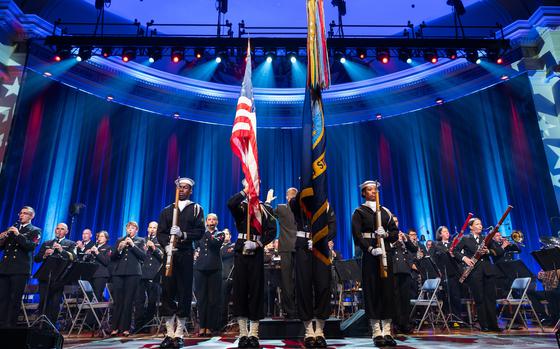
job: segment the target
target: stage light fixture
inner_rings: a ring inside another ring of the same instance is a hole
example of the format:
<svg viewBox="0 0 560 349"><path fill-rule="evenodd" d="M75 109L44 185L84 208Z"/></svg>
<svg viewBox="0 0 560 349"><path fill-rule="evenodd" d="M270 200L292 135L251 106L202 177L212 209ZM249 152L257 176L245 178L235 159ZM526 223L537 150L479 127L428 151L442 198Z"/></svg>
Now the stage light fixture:
<svg viewBox="0 0 560 349"><path fill-rule="evenodd" d="M274 58L276 58L277 54L277 50L274 48L267 48L264 50L264 54L266 57L266 61L267 63L271 63Z"/></svg>
<svg viewBox="0 0 560 349"><path fill-rule="evenodd" d="M51 77L52 75L53 74L47 71L43 73L43 76L47 77Z"/></svg>
<svg viewBox="0 0 560 349"><path fill-rule="evenodd" d="M226 52L222 51L220 52L219 52L215 59L216 63L226 62L226 58L227 58Z"/></svg>
<svg viewBox="0 0 560 349"><path fill-rule="evenodd" d="M114 99L115 98L111 95L108 95L106 98L107 101L113 101Z"/></svg>
<svg viewBox="0 0 560 349"><path fill-rule="evenodd" d="M174 118L177 119L179 118L180 114L177 112L176 111L173 115Z"/></svg>
<svg viewBox="0 0 560 349"><path fill-rule="evenodd" d="M346 63L345 53L343 51L337 50L334 54L334 59L336 63L337 61L343 64Z"/></svg>
<svg viewBox="0 0 560 349"><path fill-rule="evenodd" d="M198 47L194 49L194 55L196 59L200 59L204 56L205 50L206 49Z"/></svg>
<svg viewBox="0 0 560 349"><path fill-rule="evenodd" d="M215 58L215 62L219 64L220 62L221 64L222 60L220 56L218 56Z"/></svg>
<svg viewBox="0 0 560 349"><path fill-rule="evenodd" d="M92 57L92 47L90 46L83 46L79 48L78 54L76 58L77 61L84 61Z"/></svg>
<svg viewBox="0 0 560 349"><path fill-rule="evenodd" d="M294 56L290 56L290 60L292 64L295 64L297 62L297 58Z"/></svg>
<svg viewBox="0 0 560 349"><path fill-rule="evenodd" d="M385 64L389 63L390 59L390 54L389 49L383 48L376 48L376 59L380 62L384 64Z"/></svg>
<svg viewBox="0 0 560 349"><path fill-rule="evenodd" d="M162 58L162 49L158 47L150 47L152 48L148 48L148 59L150 63L153 63L158 60Z"/></svg>
<svg viewBox="0 0 560 349"><path fill-rule="evenodd" d="M376 119L379 120L382 118L382 114L378 113L376 115Z"/></svg>
<svg viewBox="0 0 560 349"><path fill-rule="evenodd" d="M403 62L405 62L409 64L412 63L411 53L410 49L405 48L402 48L398 49L398 59Z"/></svg>
<svg viewBox="0 0 560 349"><path fill-rule="evenodd" d="M446 49L446 57L451 60L455 60L457 57L457 50L455 49Z"/></svg>
<svg viewBox="0 0 560 349"><path fill-rule="evenodd" d="M436 98L435 102L437 103L435 104L442 105L444 103L444 99L439 97L437 98Z"/></svg>
<svg viewBox="0 0 560 349"><path fill-rule="evenodd" d="M103 47L101 53L104 58L107 58L111 56L112 55L112 51L113 51L111 47Z"/></svg>
<svg viewBox="0 0 560 349"><path fill-rule="evenodd" d="M357 55L359 59L364 60L367 56L367 50L364 48L357 48L356 51Z"/></svg>
<svg viewBox="0 0 560 349"><path fill-rule="evenodd" d="M504 75L501 76L501 80L508 80L509 78L509 76L504 74Z"/></svg>
<svg viewBox="0 0 560 349"><path fill-rule="evenodd" d="M56 62L59 62L70 57L71 51L70 47L68 46L60 46L56 48L55 54L53 58Z"/></svg>
<svg viewBox="0 0 560 349"><path fill-rule="evenodd" d="M424 57L425 61L435 64L438 62L438 58L437 51L434 49L426 49L424 52Z"/></svg>
<svg viewBox="0 0 560 349"><path fill-rule="evenodd" d="M503 57L501 57L501 56L497 50L488 50L486 55L489 61L498 64L503 64L504 62Z"/></svg>
<svg viewBox="0 0 560 349"><path fill-rule="evenodd" d="M184 57L184 48L182 47L173 47L171 51L171 61L174 63L179 63Z"/></svg>
<svg viewBox="0 0 560 349"><path fill-rule="evenodd" d="M477 62L479 59L478 50L474 49L469 49L465 51L467 61L468 61L474 64L478 64Z"/></svg>
<svg viewBox="0 0 560 349"><path fill-rule="evenodd" d="M124 62L128 62L134 60L136 57L137 51L136 53L136 48L128 47L129 48L124 48L122 54L122 61Z"/></svg>

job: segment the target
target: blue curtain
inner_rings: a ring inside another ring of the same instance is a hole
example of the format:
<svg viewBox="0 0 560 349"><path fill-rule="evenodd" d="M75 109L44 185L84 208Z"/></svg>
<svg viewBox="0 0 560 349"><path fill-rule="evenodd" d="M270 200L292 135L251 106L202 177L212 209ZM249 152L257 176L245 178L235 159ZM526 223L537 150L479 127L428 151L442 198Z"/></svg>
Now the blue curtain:
<svg viewBox="0 0 560 349"><path fill-rule="evenodd" d="M508 235L512 229L521 229L527 238L522 258L534 271L537 267L528 252L539 247L539 236L551 235L550 219L559 216L527 77L520 77L443 105L390 118L327 128L328 196L337 216L338 232L335 244L345 257L351 257L354 252L350 229L350 216L361 201L358 184L367 179L378 179L382 182L381 202L399 217L402 230L414 227L429 240L439 225L447 225L452 230L461 224L469 210L482 219L485 225L494 225L509 203L515 207L502 230ZM239 164L230 151L229 142L231 128L162 117L102 100L27 71L4 168L0 178L0 226L7 227L17 219L16 213L22 205L31 205L37 210L35 224L45 229L43 239L51 238L57 222L70 220L68 207L77 201L86 205L74 222L70 238L78 240L84 227L109 230L113 243L122 234L127 221L136 220L143 228L152 220L156 220L161 209L173 200L175 178L179 175L192 177L196 182L192 199L202 205L206 213L214 212L218 215L221 227L235 227L226 206L227 199L240 188L241 173ZM268 188L273 188L278 196L277 203L285 202L284 193L289 186L299 186L301 134L299 129L258 129L258 142L263 198Z"/></svg>

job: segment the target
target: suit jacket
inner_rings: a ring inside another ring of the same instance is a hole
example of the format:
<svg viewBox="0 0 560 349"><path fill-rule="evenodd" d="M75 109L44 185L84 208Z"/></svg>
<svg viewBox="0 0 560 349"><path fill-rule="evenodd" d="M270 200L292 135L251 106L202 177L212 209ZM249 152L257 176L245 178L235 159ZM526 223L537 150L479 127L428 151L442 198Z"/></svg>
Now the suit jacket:
<svg viewBox="0 0 560 349"><path fill-rule="evenodd" d="M230 244L225 244L221 246L220 252L222 260L222 277L223 279L227 279L233 267L235 243L228 243Z"/></svg>
<svg viewBox="0 0 560 349"><path fill-rule="evenodd" d="M147 248L146 253L146 258L142 266L142 279L160 281L154 279L158 279L163 262L163 251L158 241L156 236L152 237L148 237L145 239L151 241L155 244L155 248Z"/></svg>
<svg viewBox="0 0 560 349"><path fill-rule="evenodd" d="M492 258L493 263L496 264L502 262L509 261L513 260L513 253L520 253L521 251L520 247L515 244L511 244L504 249L500 243L494 242L493 247L490 251L490 254Z"/></svg>
<svg viewBox="0 0 560 349"><path fill-rule="evenodd" d="M199 240L205 232L204 213L201 206L193 202L189 202L183 210L179 210L177 223L184 235L176 244L176 248L179 250L193 250L193 241ZM158 242L165 248L169 244L170 238L170 230L172 226L172 220L174 207L174 203L164 208L160 214L157 235Z"/></svg>
<svg viewBox="0 0 560 349"><path fill-rule="evenodd" d="M0 275L30 275L31 273L33 261L33 253L37 245L41 238L41 229L35 226L34 227L31 223L19 229L20 233L17 237L14 234L10 233L7 238L0 240L0 251L4 250L4 254L0 262Z"/></svg>
<svg viewBox="0 0 560 349"><path fill-rule="evenodd" d="M76 243L66 238L64 238L58 242L62 246L63 252L56 250L49 256L46 258L55 257L61 257L67 260L74 261L76 260ZM54 244L59 239L55 239L49 240L43 243L40 248L38 253L34 257L35 262L39 263L44 261L45 257L45 253L47 249L52 249Z"/></svg>
<svg viewBox="0 0 560 349"><path fill-rule="evenodd" d="M462 263L462 260L464 256L471 258L474 256L479 246L476 241L473 235L469 234L462 237L462 238L456 246L454 250L454 255L457 261ZM481 272L488 276L496 276L497 272L496 267L492 264L489 253L482 256L474 269L471 273L479 273ZM491 240L488 247L489 250L496 250L496 245L495 241ZM480 244L482 244L485 237L480 234Z"/></svg>
<svg viewBox="0 0 560 349"><path fill-rule="evenodd" d="M196 244L199 249L199 254L194 266L194 269L199 270L222 270L222 263L220 251L225 237L224 233L220 231L216 231L213 233L206 231L201 239Z"/></svg>
<svg viewBox="0 0 560 349"><path fill-rule="evenodd" d="M92 248L94 245L95 247L95 242L92 240L90 240L84 247L83 249L77 248L77 259L78 261L82 261L86 259L88 255L85 252Z"/></svg>
<svg viewBox="0 0 560 349"><path fill-rule="evenodd" d="M98 247L98 254L96 255L92 254L94 261L98 266L96 271L93 276L93 278L108 278L111 276L109 268L111 262L112 248L106 243Z"/></svg>
<svg viewBox="0 0 560 349"><path fill-rule="evenodd" d="M145 241L142 237L135 236L133 239L133 246L127 246L120 251L118 251L118 244L125 239L125 237L119 238L112 252L111 258L114 264L112 270L112 276L119 276L142 275L142 264L146 257L146 254L144 250Z"/></svg>
<svg viewBox="0 0 560 349"><path fill-rule="evenodd" d="M279 204L274 211L279 223L280 231L278 244L279 252L295 252L295 247L297 228L296 222L293 214L288 204Z"/></svg>
<svg viewBox="0 0 560 349"><path fill-rule="evenodd" d="M452 244L452 240L445 243L442 241L437 241L435 244L433 257L441 272L444 277L446 271L448 277L456 277L462 275L462 269L455 258L449 253L449 249Z"/></svg>
<svg viewBox="0 0 560 349"><path fill-rule="evenodd" d="M417 247L413 244L408 239L404 242L399 241L395 242L393 247L389 250L388 256L391 260L393 265L393 274L410 274L412 270L411 268L414 261L410 256L417 251Z"/></svg>

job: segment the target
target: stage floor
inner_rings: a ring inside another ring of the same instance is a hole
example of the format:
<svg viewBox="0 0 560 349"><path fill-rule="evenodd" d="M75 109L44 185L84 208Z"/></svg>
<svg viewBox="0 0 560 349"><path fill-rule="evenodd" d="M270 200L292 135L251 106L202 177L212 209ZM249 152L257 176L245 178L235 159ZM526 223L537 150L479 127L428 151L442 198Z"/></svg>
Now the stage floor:
<svg viewBox="0 0 560 349"><path fill-rule="evenodd" d="M437 349L466 348L557 348L555 336L551 333L537 334L533 333L519 334L477 334L425 335L415 335L397 338L398 348ZM153 349L157 348L163 337L145 336L122 338L97 339L91 338L66 338L64 348L126 349ZM208 349L216 349L237 348L236 338L230 337L214 337L212 338L185 338L185 348L191 348L198 347ZM372 340L367 338L328 339L329 348L373 348ZM303 348L302 343L296 340L261 340L261 348Z"/></svg>

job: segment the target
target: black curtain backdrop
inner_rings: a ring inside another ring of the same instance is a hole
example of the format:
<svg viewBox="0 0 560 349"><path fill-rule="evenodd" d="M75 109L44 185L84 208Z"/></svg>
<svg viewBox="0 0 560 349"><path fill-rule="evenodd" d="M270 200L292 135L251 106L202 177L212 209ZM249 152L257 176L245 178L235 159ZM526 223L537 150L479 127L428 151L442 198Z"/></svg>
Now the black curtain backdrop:
<svg viewBox="0 0 560 349"><path fill-rule="evenodd" d="M44 229L43 240L52 238L56 223L62 221L70 223L69 207L73 202L86 204L72 226L70 239L80 240L82 228L107 229L113 242L124 233L124 225L130 220L139 221L142 236L149 222L157 219L161 208L173 201L175 178L179 175L192 177L196 182L192 199L202 205L206 213L217 213L221 228L229 227L235 233L233 220L226 207L227 198L240 189L241 172L239 163L232 155L229 144L231 127L204 124L159 116L103 100L28 72L25 79L7 153L6 164L0 176L0 227L6 227L14 223L21 205L31 205L38 211L34 223ZM361 202L358 185L365 179L378 179L382 182L381 202L399 217L402 231L413 226L429 240L439 225L447 225L453 233L455 225L459 228L469 210L482 219L485 226L495 224L509 203L515 207L502 229L508 236L512 229L521 229L526 237L522 257L532 269L538 268L528 252L539 247L539 236L551 236L551 220L559 216L527 77L520 77L443 105L394 117L362 123L327 128L328 189L330 202L337 215L338 233L334 244L346 259L355 253L350 230L350 215ZM258 141L263 200L268 188L274 188L278 197L276 204L285 202L285 189L300 185L301 129L258 129ZM236 106L232 106L231 117L232 122Z"/></svg>

